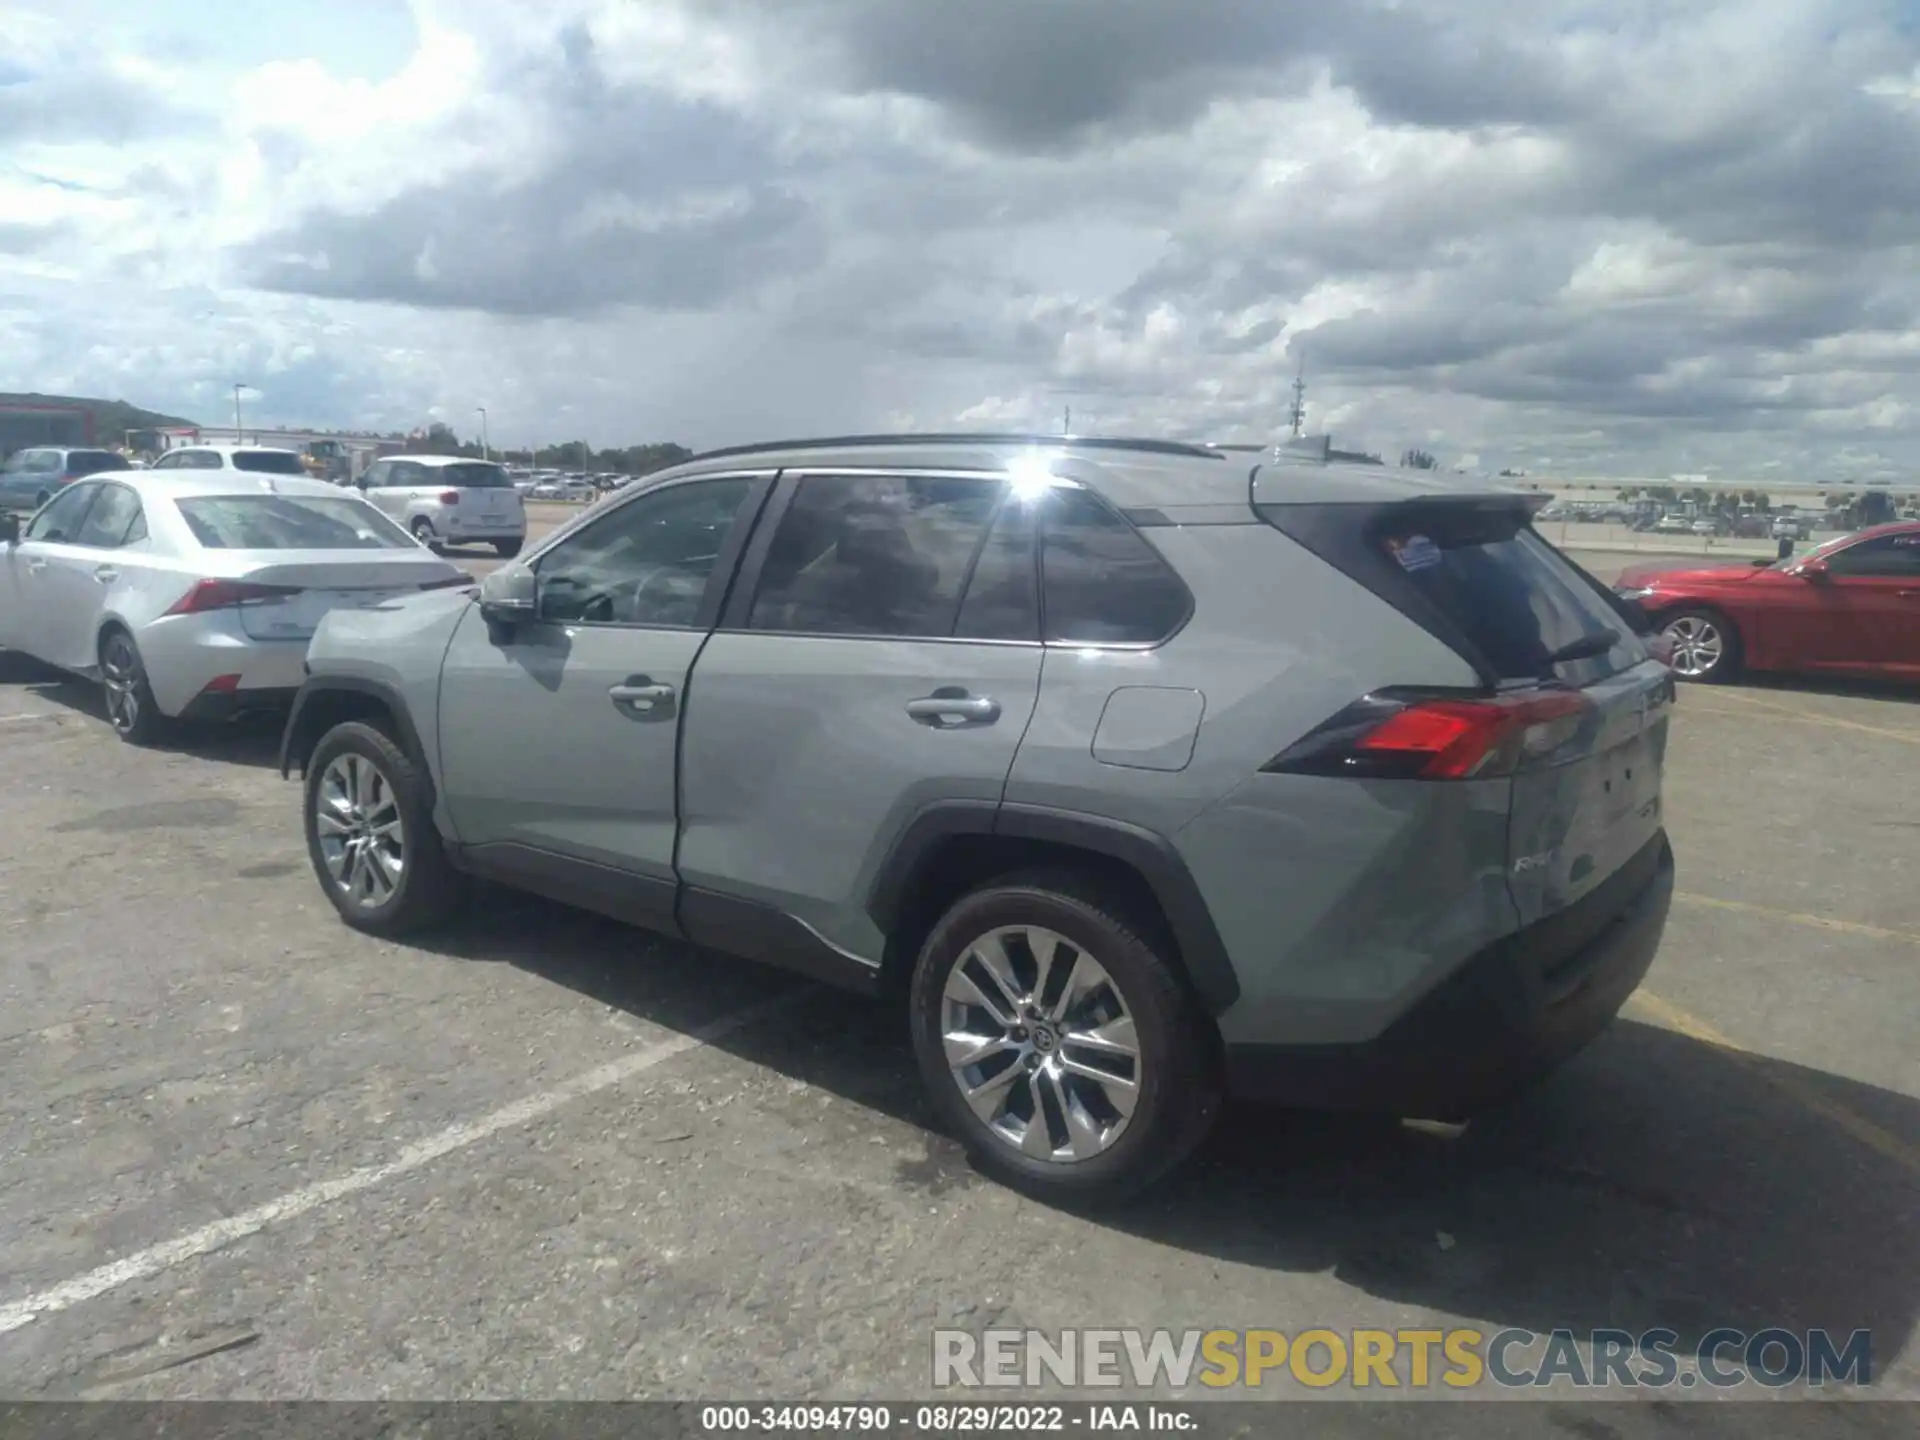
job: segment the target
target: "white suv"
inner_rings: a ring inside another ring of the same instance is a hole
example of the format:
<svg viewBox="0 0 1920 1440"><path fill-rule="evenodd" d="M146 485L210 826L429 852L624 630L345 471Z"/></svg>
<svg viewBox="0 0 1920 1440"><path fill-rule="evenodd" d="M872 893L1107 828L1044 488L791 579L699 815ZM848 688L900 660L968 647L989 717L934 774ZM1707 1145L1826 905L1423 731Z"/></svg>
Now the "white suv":
<svg viewBox="0 0 1920 1440"><path fill-rule="evenodd" d="M311 478L310 472L298 453L286 448L259 446L196 445L169 450L158 458L151 468L156 471L187 470L203 471L224 470Z"/></svg>
<svg viewBox="0 0 1920 1440"><path fill-rule="evenodd" d="M455 456L409 455L378 459L355 484L371 503L405 527L423 544L436 550L447 544L490 543L500 556L510 558L519 554L526 535L526 519L521 497L506 470L498 464Z"/></svg>

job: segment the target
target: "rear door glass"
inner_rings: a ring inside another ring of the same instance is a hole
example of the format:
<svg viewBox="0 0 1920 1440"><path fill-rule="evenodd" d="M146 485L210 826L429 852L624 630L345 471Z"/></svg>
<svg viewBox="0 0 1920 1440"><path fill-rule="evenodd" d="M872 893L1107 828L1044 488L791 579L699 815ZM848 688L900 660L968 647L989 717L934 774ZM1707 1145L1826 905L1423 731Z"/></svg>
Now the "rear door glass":
<svg viewBox="0 0 1920 1440"><path fill-rule="evenodd" d="M1628 625L1606 597L1528 526L1518 526L1512 512L1481 512L1465 506L1387 522L1378 533L1379 548L1419 594L1457 628L1503 680L1537 679L1554 671L1553 657L1570 647L1609 633L1623 637Z"/></svg>

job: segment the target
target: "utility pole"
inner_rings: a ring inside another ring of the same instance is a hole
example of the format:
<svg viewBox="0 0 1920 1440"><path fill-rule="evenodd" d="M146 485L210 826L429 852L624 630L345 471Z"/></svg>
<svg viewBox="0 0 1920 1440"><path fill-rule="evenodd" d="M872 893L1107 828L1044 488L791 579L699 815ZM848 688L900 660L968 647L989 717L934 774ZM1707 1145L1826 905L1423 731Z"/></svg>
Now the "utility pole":
<svg viewBox="0 0 1920 1440"><path fill-rule="evenodd" d="M483 460L490 460L490 446L488 436L488 420L486 407L475 407L481 420L482 428Z"/></svg>
<svg viewBox="0 0 1920 1440"><path fill-rule="evenodd" d="M241 392L244 387L243 383L234 383L233 388L236 444L245 444L242 425Z"/></svg>
<svg viewBox="0 0 1920 1440"><path fill-rule="evenodd" d="M1304 361L1303 359L1292 386L1294 398L1289 414L1292 438L1299 439L1303 437L1305 416L1304 396L1306 388L1304 380Z"/></svg>

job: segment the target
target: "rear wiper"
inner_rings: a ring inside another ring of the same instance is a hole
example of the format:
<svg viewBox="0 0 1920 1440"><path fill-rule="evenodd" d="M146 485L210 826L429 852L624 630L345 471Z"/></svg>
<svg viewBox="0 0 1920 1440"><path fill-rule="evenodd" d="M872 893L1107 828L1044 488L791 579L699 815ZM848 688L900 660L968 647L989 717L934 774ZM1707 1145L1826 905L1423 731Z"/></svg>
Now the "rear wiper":
<svg viewBox="0 0 1920 1440"><path fill-rule="evenodd" d="M1623 639L1620 632L1609 629L1586 635L1559 648L1547 657L1544 669L1549 672L1561 664L1604 655Z"/></svg>

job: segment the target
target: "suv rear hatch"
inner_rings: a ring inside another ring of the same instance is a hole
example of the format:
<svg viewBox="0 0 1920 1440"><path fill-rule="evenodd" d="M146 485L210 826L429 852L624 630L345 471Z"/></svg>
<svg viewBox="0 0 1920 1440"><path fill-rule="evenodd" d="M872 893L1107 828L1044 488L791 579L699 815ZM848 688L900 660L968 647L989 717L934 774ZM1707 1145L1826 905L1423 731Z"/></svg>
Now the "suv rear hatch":
<svg viewBox="0 0 1920 1440"><path fill-rule="evenodd" d="M1551 916L1592 893L1623 867L1652 851L1663 828L1661 788L1673 683L1670 671L1652 656L1610 591L1540 537L1530 523L1544 496L1424 490L1407 498L1297 503L1266 499L1256 471L1252 497L1262 518L1395 608L1470 663L1483 683L1469 692L1391 692L1366 698L1307 738L1279 768L1439 779L1507 774L1512 785L1508 834L1508 887L1524 926Z"/></svg>
<svg viewBox="0 0 1920 1440"><path fill-rule="evenodd" d="M464 524L476 526L509 526L521 520L523 513L521 498L504 469L487 461L446 465L439 469L433 478L444 486L442 501Z"/></svg>

